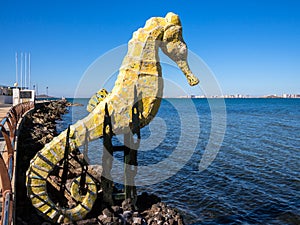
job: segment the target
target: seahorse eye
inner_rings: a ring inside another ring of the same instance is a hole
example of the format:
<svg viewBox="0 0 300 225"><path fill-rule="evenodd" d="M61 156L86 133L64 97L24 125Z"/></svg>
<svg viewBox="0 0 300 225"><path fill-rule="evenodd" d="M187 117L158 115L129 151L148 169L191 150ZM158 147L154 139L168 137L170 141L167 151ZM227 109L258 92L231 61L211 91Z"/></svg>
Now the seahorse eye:
<svg viewBox="0 0 300 225"><path fill-rule="evenodd" d="M186 46L182 43L181 42L178 46L179 53L182 54L186 54L187 48L186 50Z"/></svg>

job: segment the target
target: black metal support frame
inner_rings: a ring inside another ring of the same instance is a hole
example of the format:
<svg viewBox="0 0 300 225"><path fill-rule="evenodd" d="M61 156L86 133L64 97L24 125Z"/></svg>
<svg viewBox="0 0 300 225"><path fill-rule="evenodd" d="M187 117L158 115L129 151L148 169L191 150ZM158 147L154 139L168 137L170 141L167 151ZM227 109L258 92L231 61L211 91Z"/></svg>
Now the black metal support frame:
<svg viewBox="0 0 300 225"><path fill-rule="evenodd" d="M113 161L113 152L120 151L124 151L124 192L122 195L124 199L131 198L134 204L137 197L137 193L135 183L135 177L137 173L137 151L139 147L141 138L140 133L140 129L139 108L136 87L134 90L134 104L132 108L132 121L130 125L131 132L124 134L124 146L112 146L112 138L113 134L112 129L111 118L109 114L107 103L105 106L105 113L103 131L103 151L102 160L103 172L101 182L103 193L103 200L109 204L112 205L114 201L113 188L113 181L111 176L111 172ZM135 142L134 138L135 134L137 137ZM118 200L120 199L120 194L118 194Z"/></svg>

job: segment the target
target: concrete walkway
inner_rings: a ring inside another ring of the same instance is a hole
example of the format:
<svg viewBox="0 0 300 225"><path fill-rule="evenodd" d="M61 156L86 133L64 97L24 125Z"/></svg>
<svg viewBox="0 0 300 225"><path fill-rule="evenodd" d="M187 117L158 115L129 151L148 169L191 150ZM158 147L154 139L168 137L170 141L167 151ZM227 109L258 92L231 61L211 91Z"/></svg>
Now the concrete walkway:
<svg viewBox="0 0 300 225"><path fill-rule="evenodd" d="M0 103L0 121L2 121L2 120L6 115L9 110L12 106L12 104L4 104Z"/></svg>

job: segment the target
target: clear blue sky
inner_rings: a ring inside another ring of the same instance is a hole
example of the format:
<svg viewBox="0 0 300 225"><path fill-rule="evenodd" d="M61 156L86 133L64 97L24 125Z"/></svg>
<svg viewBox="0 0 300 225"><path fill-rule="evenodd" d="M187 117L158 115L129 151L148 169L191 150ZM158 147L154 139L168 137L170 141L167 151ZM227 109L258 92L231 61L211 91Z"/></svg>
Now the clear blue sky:
<svg viewBox="0 0 300 225"><path fill-rule="evenodd" d="M77 85L84 72L93 61L106 52L122 44L127 43L136 29L143 26L146 20L153 16L164 16L167 12L172 11L180 15L182 21L184 38L190 50L200 56L216 75L224 94L232 94L236 93L258 95L267 94L300 93L300 1L283 0L257 1L235 0L204 1L196 0L108 1L34 1L30 0L22 1L10 1L1 1L0 6L0 84L11 85L15 82L15 52L30 52L32 64L32 82L39 85L39 92L45 92L48 85L50 95L61 96L72 96Z"/></svg>

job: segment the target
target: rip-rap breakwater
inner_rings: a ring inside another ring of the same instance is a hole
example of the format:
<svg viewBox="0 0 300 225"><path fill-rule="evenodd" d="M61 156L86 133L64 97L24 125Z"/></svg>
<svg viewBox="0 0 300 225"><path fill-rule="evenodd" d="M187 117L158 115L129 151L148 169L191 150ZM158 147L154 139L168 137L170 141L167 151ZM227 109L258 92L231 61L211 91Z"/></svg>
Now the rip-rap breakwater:
<svg viewBox="0 0 300 225"><path fill-rule="evenodd" d="M25 179L26 181L26 172L29 166L31 159L35 156L37 152L41 150L45 144L50 142L58 133L56 129L56 121L61 120L61 116L68 111L68 107L73 105L62 99L61 101L55 101L38 104L34 110L25 117L19 132L18 143L16 191L16 197L17 201L16 208L16 218L17 224L28 224L35 225L48 223L47 219L37 213L37 211L33 206L26 192ZM102 168L98 165L86 165L88 174L98 181L98 188L99 190L98 197L92 210L85 219L75 223L78 224L129 224L144 225L148 224L155 225L184 225L183 218L177 210L168 206L164 203L160 202L160 198L154 195L143 193L138 196L136 204L133 204L130 199L122 201L115 202L114 206L107 205L102 201L102 197L100 183ZM81 165L86 163L82 154L78 150L70 155L72 155L69 161L69 171L66 183L66 186L69 187L74 179L82 174ZM62 166L58 165L50 175L48 179L49 184L47 188L48 193L52 200L58 203L60 202L58 188L62 171ZM70 207L76 203L69 198L67 205ZM81 164L74 160L74 157L80 160Z"/></svg>

